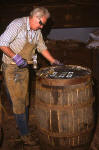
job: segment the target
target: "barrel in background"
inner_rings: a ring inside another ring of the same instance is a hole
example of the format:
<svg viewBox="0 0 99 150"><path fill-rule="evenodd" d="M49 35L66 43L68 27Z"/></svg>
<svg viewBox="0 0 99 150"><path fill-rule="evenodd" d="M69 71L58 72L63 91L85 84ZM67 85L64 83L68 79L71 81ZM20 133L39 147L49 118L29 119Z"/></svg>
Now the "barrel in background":
<svg viewBox="0 0 99 150"><path fill-rule="evenodd" d="M87 150L90 144L92 138L94 126L94 113L93 108L94 98L93 94L92 85L91 71L87 68L85 68L80 66L70 65L66 65L63 67L51 67L43 68L37 73L36 88L36 99L35 110L37 117L37 125L40 132L40 140L41 146L43 150L51 150L49 149L61 150L65 149L66 150Z"/></svg>

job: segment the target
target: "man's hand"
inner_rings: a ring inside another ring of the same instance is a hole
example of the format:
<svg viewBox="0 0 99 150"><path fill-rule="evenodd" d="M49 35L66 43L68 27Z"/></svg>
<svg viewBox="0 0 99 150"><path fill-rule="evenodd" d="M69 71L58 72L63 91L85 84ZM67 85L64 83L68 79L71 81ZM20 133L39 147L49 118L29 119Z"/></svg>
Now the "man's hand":
<svg viewBox="0 0 99 150"><path fill-rule="evenodd" d="M28 65L27 61L20 56L21 55L16 54L12 59L16 64L19 68L24 68L28 67Z"/></svg>
<svg viewBox="0 0 99 150"><path fill-rule="evenodd" d="M63 66L64 64L59 61L60 60L55 59L55 60L52 64L52 66Z"/></svg>

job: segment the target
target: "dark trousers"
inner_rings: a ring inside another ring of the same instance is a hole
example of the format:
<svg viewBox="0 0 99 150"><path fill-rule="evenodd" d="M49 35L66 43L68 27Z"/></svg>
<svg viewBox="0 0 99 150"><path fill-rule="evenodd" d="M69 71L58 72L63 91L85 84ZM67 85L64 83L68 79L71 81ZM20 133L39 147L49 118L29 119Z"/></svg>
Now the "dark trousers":
<svg viewBox="0 0 99 150"><path fill-rule="evenodd" d="M26 107L26 110L24 114L15 114L16 123L20 132L20 135L23 136L28 134L29 133L28 124L28 107Z"/></svg>

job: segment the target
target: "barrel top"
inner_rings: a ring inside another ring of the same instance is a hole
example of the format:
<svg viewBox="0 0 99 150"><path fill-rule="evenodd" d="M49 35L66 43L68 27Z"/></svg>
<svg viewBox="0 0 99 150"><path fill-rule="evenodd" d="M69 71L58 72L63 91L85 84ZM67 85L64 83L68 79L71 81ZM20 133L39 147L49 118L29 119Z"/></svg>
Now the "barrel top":
<svg viewBox="0 0 99 150"><path fill-rule="evenodd" d="M38 81L43 85L52 86L50 87L55 86L59 86L57 87L61 86L60 87L79 84L89 82L91 81L91 70L89 68L81 67L83 66L69 65L66 65L62 66L54 66L42 68L38 71L36 75L37 75L37 81Z"/></svg>
<svg viewBox="0 0 99 150"><path fill-rule="evenodd" d="M50 67L42 68L37 72L37 76L42 77L40 78L55 79L70 79L82 77L88 75L92 74L91 73L91 70L88 68L83 67L74 65L67 65L63 66L58 66Z"/></svg>

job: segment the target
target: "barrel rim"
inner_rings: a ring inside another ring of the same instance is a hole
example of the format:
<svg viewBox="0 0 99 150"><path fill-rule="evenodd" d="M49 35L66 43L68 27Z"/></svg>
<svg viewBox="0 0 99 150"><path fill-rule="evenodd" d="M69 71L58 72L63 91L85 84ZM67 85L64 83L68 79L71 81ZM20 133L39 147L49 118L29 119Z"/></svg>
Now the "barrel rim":
<svg viewBox="0 0 99 150"><path fill-rule="evenodd" d="M43 67L37 72L36 76L37 80L41 80L40 81L43 85L52 86L65 86L77 84L82 84L80 83L85 82L89 80L90 82L91 78L91 73L92 73L90 69L89 68L76 65L64 65L66 66L74 68L79 68L85 70L89 72L90 73L82 76L70 79L56 79L46 78L42 76L39 75L42 70L45 70L49 68L49 69L52 68L54 69L56 66L52 67Z"/></svg>

